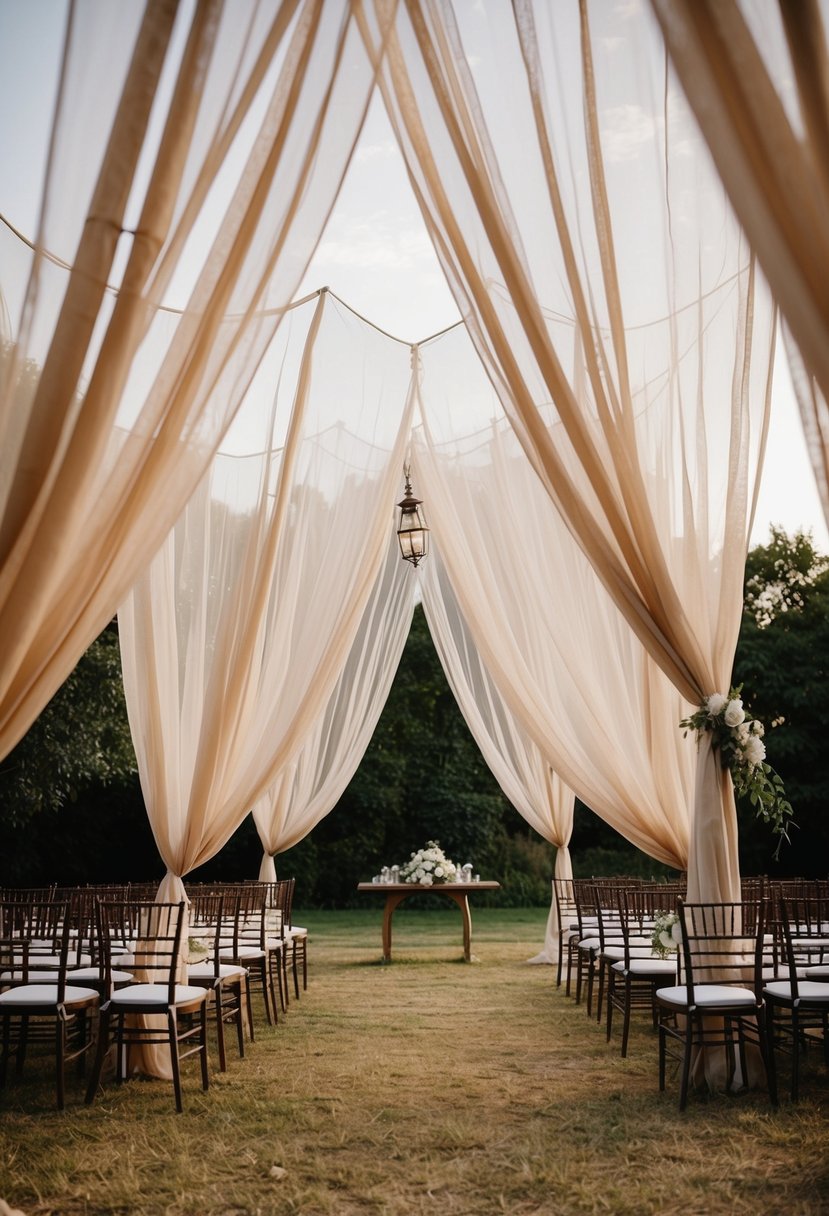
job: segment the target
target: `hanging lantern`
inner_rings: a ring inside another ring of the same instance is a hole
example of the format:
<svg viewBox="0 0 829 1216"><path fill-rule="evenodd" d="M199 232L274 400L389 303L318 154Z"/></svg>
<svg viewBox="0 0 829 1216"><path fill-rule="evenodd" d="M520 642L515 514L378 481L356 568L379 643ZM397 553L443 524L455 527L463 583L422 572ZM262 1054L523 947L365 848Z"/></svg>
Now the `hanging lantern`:
<svg viewBox="0 0 829 1216"><path fill-rule="evenodd" d="M416 567L428 551L428 528L421 506L422 501L415 498L412 493L409 469L405 468L405 497L398 505L400 509L400 516L397 534L403 559L411 562Z"/></svg>

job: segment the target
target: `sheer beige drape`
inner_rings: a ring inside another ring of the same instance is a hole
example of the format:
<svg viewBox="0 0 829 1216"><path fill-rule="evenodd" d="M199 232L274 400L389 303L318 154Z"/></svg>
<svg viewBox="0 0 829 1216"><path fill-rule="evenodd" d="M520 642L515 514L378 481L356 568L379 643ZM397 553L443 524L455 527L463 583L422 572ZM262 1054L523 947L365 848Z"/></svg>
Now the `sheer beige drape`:
<svg viewBox="0 0 829 1216"><path fill-rule="evenodd" d="M829 47L826 40L829 6L816 0L768 0L758 5L739 0L651 0L673 63L743 228L754 248L800 354L790 353L795 387L824 512L829 521L829 232Z"/></svg>
<svg viewBox="0 0 829 1216"><path fill-rule="evenodd" d="M680 90L667 70L664 46L648 9L581 2L473 6L442 0L411 0L400 7L383 75L384 93L427 224L465 321L519 439L547 491L628 623L683 697L693 704L729 683L740 619L744 558L767 419L773 328L772 310ZM731 786L705 743L700 749L689 870L690 891L711 898L738 895L736 819Z"/></svg>
<svg viewBox="0 0 829 1216"><path fill-rule="evenodd" d="M460 631L461 621L486 673L509 711L544 760L581 799L636 846L669 865L685 869L689 848L688 823L694 783L694 746L676 727L688 706L629 629L532 470L511 427L502 416L476 432L475 420L498 414L499 405L462 328L421 346L420 408L424 424L414 432L413 455L419 490L425 499L441 567L438 585Z"/></svg>
<svg viewBox="0 0 829 1216"><path fill-rule="evenodd" d="M126 699L145 802L155 839L168 870L165 891L182 899L181 877L217 853L254 804L296 756L326 707L347 662L384 562L409 430L409 346L390 342L324 292L290 313L270 348L234 427L162 548L118 612ZM272 410L263 410L255 392L274 392Z"/></svg>
<svg viewBox="0 0 829 1216"><path fill-rule="evenodd" d="M300 841L334 807L356 771L369 744L388 695L410 629L416 584L412 567L402 561L395 530L391 530L385 558L342 671L331 696L309 732L300 751L281 771L277 780L254 806L252 812L264 852L259 878L265 881L276 881L274 857Z"/></svg>
<svg viewBox="0 0 829 1216"><path fill-rule="evenodd" d="M146 566L203 474L306 267L344 173L372 85L372 72L347 6L314 0L183 4L162 0L131 4L78 0L70 5L6 5L0 18L0 77L18 90L0 116L4 174L0 194L0 741L1 756L19 739Z"/></svg>
<svg viewBox="0 0 829 1216"><path fill-rule="evenodd" d="M573 878L568 844L572 833L575 796L553 771L507 707L483 663L453 593L437 547L434 543L427 562L423 565L420 578L424 611L442 666L466 722L484 758L508 800L536 832L556 847L555 876L562 878ZM558 908L552 898L543 950L530 961L538 963L557 963L559 946Z"/></svg>

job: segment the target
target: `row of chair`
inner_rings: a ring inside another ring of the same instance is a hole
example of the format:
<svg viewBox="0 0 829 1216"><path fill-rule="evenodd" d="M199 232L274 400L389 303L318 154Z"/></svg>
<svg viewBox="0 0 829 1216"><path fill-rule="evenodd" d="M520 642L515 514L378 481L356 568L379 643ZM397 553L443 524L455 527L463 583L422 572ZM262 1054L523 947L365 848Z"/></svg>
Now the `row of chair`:
<svg viewBox="0 0 829 1216"><path fill-rule="evenodd" d="M719 1072L718 1081L738 1086L758 1079L757 1058L765 1071L771 1102L777 1105L777 1052L791 1055L791 1097L798 1099L800 1055L820 1037L829 1063L829 892L825 883L799 881L783 884L748 878L737 903L688 903L681 884L620 883L616 880L555 880L561 935L559 983L580 1002L584 993L590 1016L595 988L598 1022L606 1007L606 1036L610 1042L615 1012L622 1016L621 1052L627 1053L632 1010L645 1008L659 1037L659 1086L664 1090L667 1058L676 1057L680 1072L680 1110L685 1108L693 1071Z"/></svg>
<svg viewBox="0 0 829 1216"><path fill-rule="evenodd" d="M2 1022L0 1086L5 1085L8 1062L14 1056L20 1073L30 1043L48 1034L54 1041L58 1107L65 1106L65 1066L76 1057L80 1071L93 1046L95 1062L85 1096L88 1103L94 1099L110 1048L114 1048L116 1079L120 1082L136 1068L172 1077L177 1111L182 1109L180 1061L192 1055L200 1057L203 1088L209 1085L207 1032L208 1010L216 1027L219 1069L227 1069L225 1026L234 1025L240 1056L244 1056L245 1038L254 1039L252 988L260 992L269 1024L288 1008L289 967L293 973L295 997L300 997L299 975L307 987L307 932L292 925L293 879L272 883L225 884L191 889L189 903L162 904L120 889L82 888L69 891L5 892L0 904L0 1018Z"/></svg>

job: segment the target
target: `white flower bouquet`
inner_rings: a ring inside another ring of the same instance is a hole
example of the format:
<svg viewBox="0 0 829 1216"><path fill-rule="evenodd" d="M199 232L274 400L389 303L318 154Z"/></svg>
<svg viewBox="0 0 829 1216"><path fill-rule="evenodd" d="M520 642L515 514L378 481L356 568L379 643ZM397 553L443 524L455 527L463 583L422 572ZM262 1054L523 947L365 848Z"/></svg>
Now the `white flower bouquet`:
<svg viewBox="0 0 829 1216"><path fill-rule="evenodd" d="M660 912L655 916L652 938L652 949L654 954L661 959L666 959L677 952L682 939L681 928L678 915L674 912Z"/></svg>
<svg viewBox="0 0 829 1216"><path fill-rule="evenodd" d="M401 882L425 885L431 885L456 881L457 869L456 864L447 858L436 841L428 841L425 847L411 854L410 860L400 867L399 877Z"/></svg>
<svg viewBox="0 0 829 1216"><path fill-rule="evenodd" d="M706 732L711 732L714 749L719 751L722 767L730 770L736 795L748 798L757 816L766 821L780 838L774 856L778 857L783 840L789 841L788 829L791 824L792 808L786 797L782 780L766 761L766 749L762 740L765 732L762 723L747 716L740 694L742 686L730 689L728 695L717 693L709 695L698 710L679 724L686 734L693 729L698 739Z"/></svg>

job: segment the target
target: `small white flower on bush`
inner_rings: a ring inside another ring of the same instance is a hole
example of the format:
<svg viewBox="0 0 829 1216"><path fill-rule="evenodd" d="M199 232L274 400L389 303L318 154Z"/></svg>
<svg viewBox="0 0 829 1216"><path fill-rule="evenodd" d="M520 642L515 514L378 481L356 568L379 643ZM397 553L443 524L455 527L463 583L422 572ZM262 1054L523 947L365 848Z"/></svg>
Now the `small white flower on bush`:
<svg viewBox="0 0 829 1216"><path fill-rule="evenodd" d="M400 881L428 886L435 883L450 882L456 880L457 868L451 860L447 859L437 842L429 841L426 846L411 855L411 860L400 867Z"/></svg>

